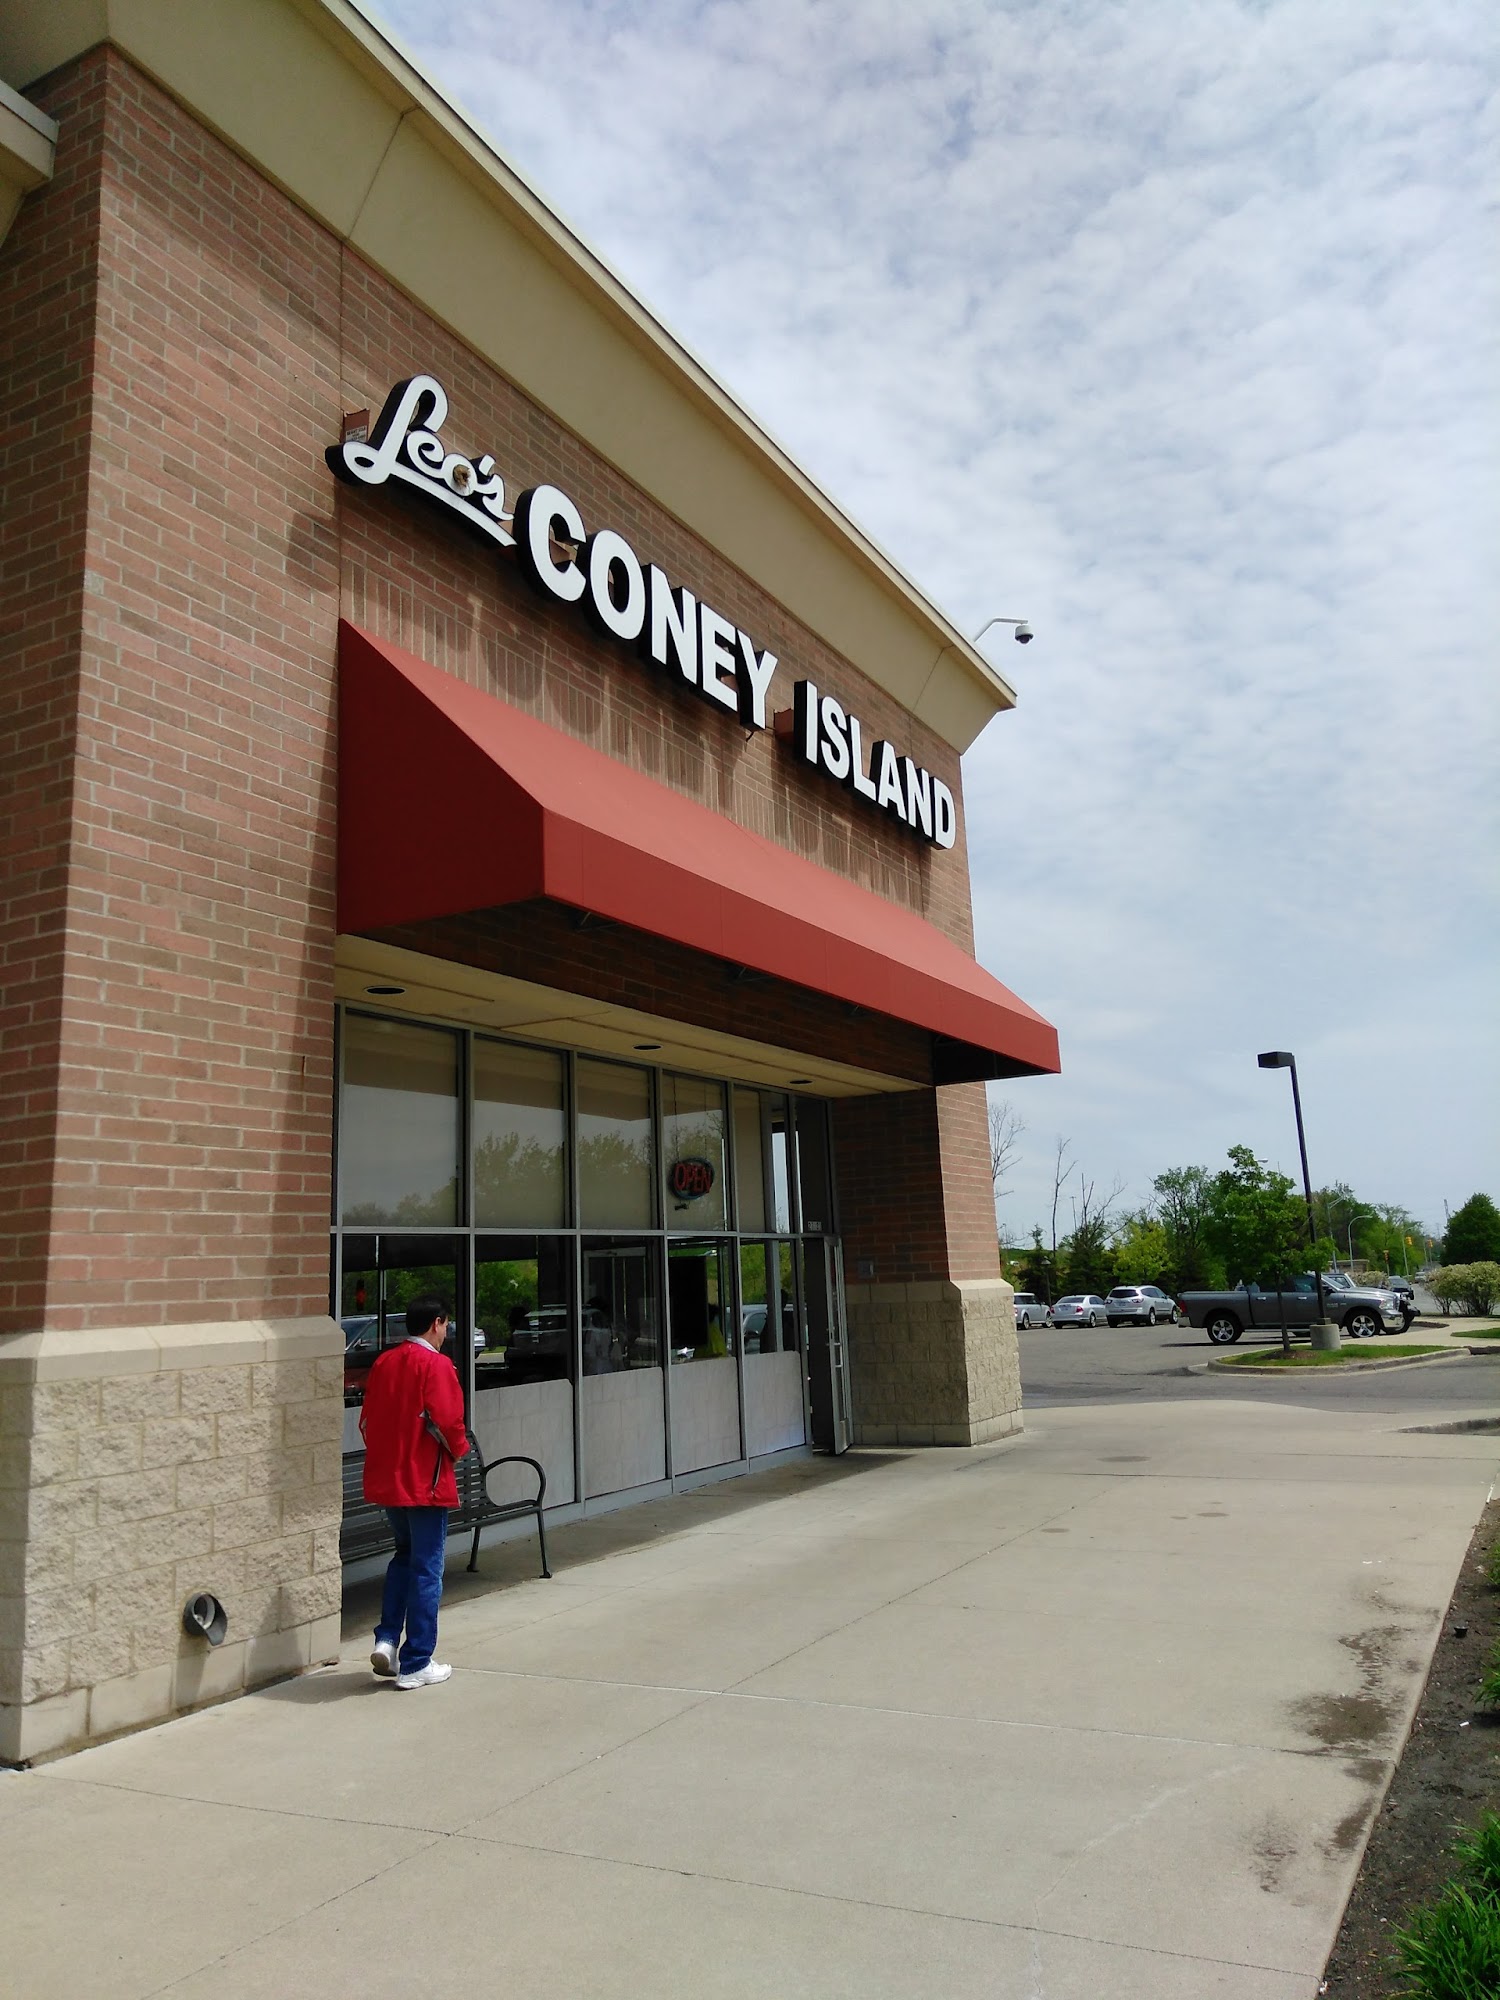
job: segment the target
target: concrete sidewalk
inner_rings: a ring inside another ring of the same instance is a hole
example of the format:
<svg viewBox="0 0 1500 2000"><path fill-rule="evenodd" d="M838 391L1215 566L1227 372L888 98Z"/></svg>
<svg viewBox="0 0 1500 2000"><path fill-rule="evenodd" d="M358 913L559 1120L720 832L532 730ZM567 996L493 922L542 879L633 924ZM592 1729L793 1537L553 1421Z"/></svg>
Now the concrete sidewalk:
<svg viewBox="0 0 1500 2000"><path fill-rule="evenodd" d="M1008 1445L808 1462L558 1532L555 1581L530 1580L532 1544L488 1551L479 1581L452 1576L440 1650L457 1668L448 1686L403 1696L369 1676L367 1605L351 1605L346 1665L32 1771L0 1777L6 1990L41 2000L499 1994L519 2000L741 2000L741 1996L931 1996L931 2000L1311 2000L1374 1810L1404 1736L1457 1569L1496 1468L1492 1438L1403 1434L1397 1420L1234 1401L1046 1409Z"/></svg>

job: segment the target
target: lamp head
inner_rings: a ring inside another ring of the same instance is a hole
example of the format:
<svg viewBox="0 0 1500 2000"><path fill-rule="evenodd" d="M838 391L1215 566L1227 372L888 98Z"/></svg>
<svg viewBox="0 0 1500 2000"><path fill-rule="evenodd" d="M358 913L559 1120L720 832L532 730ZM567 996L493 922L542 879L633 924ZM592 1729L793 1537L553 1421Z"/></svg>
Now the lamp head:
<svg viewBox="0 0 1500 2000"><path fill-rule="evenodd" d="M1278 1069L1294 1066L1294 1057L1290 1052L1280 1051L1269 1051L1258 1054L1257 1059L1258 1066L1264 1069Z"/></svg>
<svg viewBox="0 0 1500 2000"><path fill-rule="evenodd" d="M1029 644L1033 637L1032 629L1026 621L1022 620L1016 623L1014 634L1015 641L1023 645Z"/></svg>

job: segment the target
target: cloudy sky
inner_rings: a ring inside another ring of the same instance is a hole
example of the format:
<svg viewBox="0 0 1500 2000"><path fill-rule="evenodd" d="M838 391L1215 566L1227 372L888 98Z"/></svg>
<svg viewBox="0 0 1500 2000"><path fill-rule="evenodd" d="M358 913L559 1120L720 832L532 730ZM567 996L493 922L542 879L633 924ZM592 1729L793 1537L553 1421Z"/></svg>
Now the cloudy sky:
<svg viewBox="0 0 1500 2000"><path fill-rule="evenodd" d="M1038 636L1024 652L997 629L985 643L1021 699L968 753L965 779L980 958L1060 1027L1065 1074L1008 1088L1027 1130L1000 1221L1019 1235L1046 1214L1054 1138L1066 1134L1086 1175L1138 1202L1164 1166L1221 1162L1236 1140L1296 1174L1290 1091L1253 1058L1272 1045L1298 1053L1313 1175L1413 1209L1432 1227L1479 1186L1500 1197L1497 925L1497 265L1494 209L1500 16L1487 0L929 0L745 0L743 4L371 0L397 37L512 162L923 588L970 632L995 613L1028 616Z"/></svg>

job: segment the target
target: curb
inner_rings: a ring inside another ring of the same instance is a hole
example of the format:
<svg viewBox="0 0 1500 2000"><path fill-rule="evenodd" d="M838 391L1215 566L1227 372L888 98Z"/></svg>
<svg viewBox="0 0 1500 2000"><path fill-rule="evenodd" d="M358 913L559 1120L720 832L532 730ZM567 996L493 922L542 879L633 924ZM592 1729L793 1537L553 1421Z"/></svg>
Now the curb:
<svg viewBox="0 0 1500 2000"><path fill-rule="evenodd" d="M1422 1356L1360 1359L1349 1365L1360 1373L1422 1366L1464 1355L1466 1350L1450 1348ZM1303 1372L1283 1365L1255 1365L1210 1359L1204 1365L1207 1371L1225 1373L1237 1376L1278 1377L1285 1379ZM1321 1377L1327 1370L1317 1369L1306 1371Z"/></svg>

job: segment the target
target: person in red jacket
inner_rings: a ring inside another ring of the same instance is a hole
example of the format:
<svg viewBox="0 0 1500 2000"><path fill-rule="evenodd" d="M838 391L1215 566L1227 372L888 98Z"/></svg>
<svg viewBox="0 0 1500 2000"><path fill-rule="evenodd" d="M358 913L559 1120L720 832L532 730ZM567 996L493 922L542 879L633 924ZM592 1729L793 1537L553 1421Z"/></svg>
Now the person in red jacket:
<svg viewBox="0 0 1500 2000"><path fill-rule="evenodd" d="M448 1332L450 1309L443 1299L428 1294L412 1302L406 1310L407 1340L378 1354L366 1384L359 1425L366 1444L363 1478L364 1498L386 1509L396 1547L388 1567L371 1663L377 1676L394 1679L398 1689L412 1689L447 1681L453 1669L433 1659L444 1576L448 1510L458 1504L454 1464L468 1449L462 1392L453 1363L440 1352Z"/></svg>

